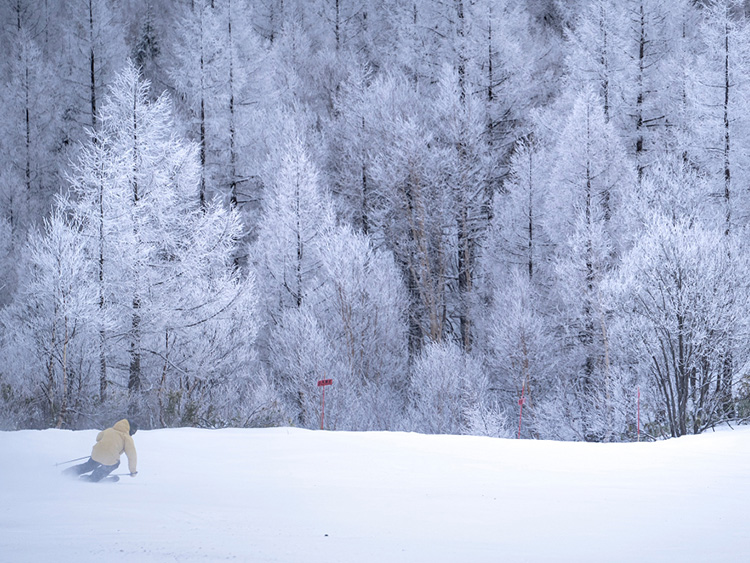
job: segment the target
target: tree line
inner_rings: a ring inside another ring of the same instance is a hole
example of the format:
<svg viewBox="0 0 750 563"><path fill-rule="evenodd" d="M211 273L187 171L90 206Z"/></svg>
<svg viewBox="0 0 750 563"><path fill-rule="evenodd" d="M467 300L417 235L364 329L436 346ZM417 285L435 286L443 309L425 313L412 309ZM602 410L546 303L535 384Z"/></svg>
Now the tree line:
<svg viewBox="0 0 750 563"><path fill-rule="evenodd" d="M86 428L112 416L129 415L146 427L294 425L313 428L319 424L319 379L334 379L326 399L327 423L334 429L393 430L604 441L698 433L719 423L746 420L750 406L748 363L748 100L750 96L750 20L741 0L414 1L303 0L75 0L68 2L7 1L0 7L1 45L8 56L0 71L0 426L7 428ZM523 425L516 421L523 396Z"/></svg>

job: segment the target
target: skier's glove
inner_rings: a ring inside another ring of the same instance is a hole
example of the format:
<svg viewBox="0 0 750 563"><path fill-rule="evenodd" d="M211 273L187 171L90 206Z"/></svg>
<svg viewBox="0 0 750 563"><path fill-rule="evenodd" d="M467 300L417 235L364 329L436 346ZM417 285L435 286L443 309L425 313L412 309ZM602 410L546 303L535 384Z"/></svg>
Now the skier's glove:
<svg viewBox="0 0 750 563"><path fill-rule="evenodd" d="M132 472L129 474L131 477L135 477L138 473L137 470L136 472Z"/></svg>

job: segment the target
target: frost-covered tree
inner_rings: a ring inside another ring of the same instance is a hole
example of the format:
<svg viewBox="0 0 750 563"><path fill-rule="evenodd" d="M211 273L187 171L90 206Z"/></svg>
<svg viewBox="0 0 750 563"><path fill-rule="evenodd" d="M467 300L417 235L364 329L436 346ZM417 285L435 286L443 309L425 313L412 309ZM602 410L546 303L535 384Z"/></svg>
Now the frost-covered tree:
<svg viewBox="0 0 750 563"><path fill-rule="evenodd" d="M655 214L645 234L625 259L615 288L618 306L618 321L612 331L628 365L659 399L657 417L671 436L698 433L726 417L724 406L732 389L724 375L729 334L736 334L738 312L746 305L747 285L738 263L731 261L726 247L727 241L720 230L708 228L700 223L682 220L677 221Z"/></svg>
<svg viewBox="0 0 750 563"><path fill-rule="evenodd" d="M173 48L175 63L171 75L180 99L184 100L189 116L191 134L197 143L200 151L200 187L198 196L201 206L207 203L207 176L209 172L209 154L213 149L213 139L207 127L210 120L211 102L217 94L214 81L216 77L213 66L218 54L219 20L210 0L199 0L183 6L184 13L180 19L180 33L176 34L176 44Z"/></svg>
<svg viewBox="0 0 750 563"><path fill-rule="evenodd" d="M59 177L58 163L54 155L55 135L59 117L59 109L52 91L56 83L52 71L37 42L27 28L22 28L15 31L6 67L2 69L6 78L0 88L0 108L4 117L0 125L0 133L4 141L0 144L0 157L4 162L4 179L2 191L7 206L5 216L15 230L24 233L32 225L39 222L47 213L54 194L54 183Z"/></svg>
<svg viewBox="0 0 750 563"><path fill-rule="evenodd" d="M588 84L600 95L606 121L614 123L623 136L627 152L635 160L639 183L643 177L643 172L665 147L671 129L679 123L684 87L683 65L690 63L690 48L685 49L694 38L690 24L691 16L695 11L693 3L687 1L669 2L662 0L628 0L624 2L598 0L589 3L581 10L573 28L568 33L568 47L566 56L570 85Z"/></svg>
<svg viewBox="0 0 750 563"><path fill-rule="evenodd" d="M474 45L470 51L472 77L470 90L486 103L487 125L487 142L498 152L499 168L494 175L501 177L504 172L503 166L519 135L519 129L523 130L526 126L529 110L551 99L559 87L560 64L556 59L561 56L557 45L559 38L547 33L535 24L530 13L534 9L521 3L488 0L470 3L474 19L472 26L472 41Z"/></svg>
<svg viewBox="0 0 750 563"><path fill-rule="evenodd" d="M299 363L302 359L288 347L315 345L323 336L318 336L314 342L297 342L308 338L308 331L316 329L318 321L312 308L322 285L320 255L321 248L334 225L333 207L328 195L320 183L318 169L312 161L302 135L293 122L281 128L279 145L270 153L264 175L266 188L256 240L250 245L249 258L257 276L261 297L262 322L265 327L260 339L260 358L269 366L275 385L285 393L298 424L309 425L311 420L307 414L306 398L297 396L289 399L289 393L295 394L306 379L320 377L322 371L331 372L330 364L318 365L313 374ZM331 354L320 351L312 355L330 361ZM304 359L305 367L313 359ZM330 346L324 339L320 346Z"/></svg>
<svg viewBox="0 0 750 563"><path fill-rule="evenodd" d="M273 320L283 308L298 307L318 288L317 278L320 267L319 249L334 224L333 208L328 195L320 184L319 171L311 160L301 133L293 125L286 132L287 137L277 152L270 157L267 168L267 185L257 237L250 252L262 282L263 293L269 318Z"/></svg>
<svg viewBox="0 0 750 563"><path fill-rule="evenodd" d="M13 235L11 226L9 221L4 218L0 218L0 270L3 274L0 274L0 307L7 305L11 300L12 288L15 288L16 278L16 269L13 260Z"/></svg>
<svg viewBox="0 0 750 563"><path fill-rule="evenodd" d="M490 384L505 406L515 405L522 395L525 399L522 435L546 438L573 438L573 434L561 415L569 408L570 394L558 376L562 346L553 329L550 317L545 310L546 300L524 270L513 270L504 273L495 272L493 278L494 292L485 323L484 346L490 371Z"/></svg>
<svg viewBox="0 0 750 563"><path fill-rule="evenodd" d="M180 3L171 2L167 0L122 0L118 5L122 19L127 22L126 29L128 40L127 45L131 58L136 66L140 69L144 78L152 84L152 95L156 96L167 87L169 83L167 70L169 66L170 55L169 50L170 31L176 28L175 22L177 13L181 9Z"/></svg>
<svg viewBox="0 0 750 563"><path fill-rule="evenodd" d="M281 0L258 0L255 4L255 21L254 25L260 35L272 45L278 37L281 31L282 26L286 18L289 7L289 1Z"/></svg>
<svg viewBox="0 0 750 563"><path fill-rule="evenodd" d="M77 222L69 223L60 208L45 224L44 231L32 233L27 248L27 259L21 271L24 282L20 287L14 303L2 312L2 328L6 336L2 348L3 364L12 376L9 384L14 393L29 401L29 411L23 416L37 424L59 428L72 424L81 409L88 410L90 385L89 355L88 344L92 335L91 322L96 309L96 290L92 283L91 264L87 257L87 246L81 232L81 224Z"/></svg>
<svg viewBox="0 0 750 563"><path fill-rule="evenodd" d="M390 253L375 250L366 235L357 235L348 227L334 229L331 205L318 183L318 177L298 137L292 137L275 182L268 193L258 239L251 254L256 257L257 274L263 278L269 327L268 360L276 382L286 395L286 402L296 424L315 428L319 408L315 381L324 378L333 378L336 386L331 392L329 421L332 428L363 429L391 429L403 403L407 356L406 343L406 292Z"/></svg>
<svg viewBox="0 0 750 563"><path fill-rule="evenodd" d="M612 0L597 0L586 4L579 15L572 30L567 34L568 44L566 64L569 70L571 85L586 85L598 95L605 120L624 117L622 111L624 100L624 77L621 69L626 67L622 33L623 4Z"/></svg>
<svg viewBox="0 0 750 563"><path fill-rule="evenodd" d="M267 85L269 71L264 66L267 55L265 48L254 31L252 24L254 13L248 0L227 0L221 4L218 19L225 32L220 33L221 43L217 64L217 79L222 86L219 90L221 95L217 119L218 137L224 141L218 159L222 166L229 165L224 177L220 179L221 190L228 194L231 207L236 207L248 203L257 204L257 197L250 188L254 183L251 178L259 173L261 155L255 146L259 144L257 128L252 125L262 119L268 105L273 103Z"/></svg>
<svg viewBox="0 0 750 563"><path fill-rule="evenodd" d="M747 112L750 83L750 67L747 62L750 46L749 36L750 28L743 3L735 0L722 0L710 3L704 8L701 29L703 46L696 65L702 78L696 83L697 105L696 127L698 151L694 151L695 161L701 164L709 175L711 189L721 227L727 239L727 252L731 253L747 225L750 208L746 190L740 188L747 183L749 162L742 147L747 145ZM734 356L738 351L734 343L735 335L730 331L725 336L724 372L718 387L727 389L724 410L728 417L733 413L731 388L737 366Z"/></svg>
<svg viewBox="0 0 750 563"><path fill-rule="evenodd" d="M553 190L546 204L557 211L547 215L546 231L555 236L556 287L555 291L560 299L561 327L570 343L570 371L580 404L582 425L581 434L592 438L586 416L592 414L594 407L587 403L596 395L593 389L608 384L609 370L607 361L606 316L601 303L599 286L605 274L616 265L616 258L622 251L622 203L634 181L632 169L612 124L606 122L600 98L588 89L579 96L560 136L555 154L556 163L549 180Z"/></svg>
<svg viewBox="0 0 750 563"><path fill-rule="evenodd" d="M378 85L377 131L379 151L374 163L372 175L374 184L373 235L376 240L381 239L392 249L397 262L402 269L410 295L410 348L412 352L418 351L423 341L440 341L447 332L449 278L455 244L451 194L441 174L442 163L446 155L436 141L435 136L416 111L420 104L405 79L397 76L388 78Z"/></svg>
<svg viewBox="0 0 750 563"><path fill-rule="evenodd" d="M475 429L485 430L480 433L493 434L503 433L503 416L491 400L488 380L482 363L475 357L463 351L459 345L447 341L430 343L422 351L413 366L410 389L410 424L414 430L427 433L456 434L470 433ZM485 428L481 429L481 420L486 421Z"/></svg>
<svg viewBox="0 0 750 563"><path fill-rule="evenodd" d="M437 140L446 150L442 168L443 180L450 195L456 234L456 304L461 344L467 351L471 350L473 336L472 331L475 294L476 256L478 249L478 241L487 227L488 220L486 212L489 204L487 200L488 184L491 173L492 162L485 132L487 118L480 100L465 89L460 72L455 72L451 67L445 67L440 83L440 90L435 106Z"/></svg>
<svg viewBox="0 0 750 563"><path fill-rule="evenodd" d="M102 99L117 73L125 63L126 50L124 42L124 31L110 0L74 0L65 4L64 16L70 23L65 29L65 39L61 65L66 71L65 104L66 128L65 133L71 141L81 140L84 136L83 127L98 128L97 121Z"/></svg>
<svg viewBox="0 0 750 563"><path fill-rule="evenodd" d="M337 204L337 212L345 221L368 235L372 228L372 216L374 201L372 171L376 148L376 117L373 111L373 75L366 67L356 66L341 86L340 92L335 99L335 119L331 124L331 134L326 137L328 158L327 169L331 184L331 189Z"/></svg>
<svg viewBox="0 0 750 563"><path fill-rule="evenodd" d="M347 414L339 416L351 429L393 429L403 412L407 383L407 315L408 301L406 289L390 252L374 249L371 240L365 235L355 234L349 227L340 227L330 234L321 249L321 282L323 286L319 303L315 307L320 324L332 348L332 355L341 373L336 392L347 396Z"/></svg>
<svg viewBox="0 0 750 563"><path fill-rule="evenodd" d="M288 423L308 428L320 427L320 392L317 388L316 382L321 379L330 378L336 382L336 392L344 379L341 375L340 366L333 360L334 356L331 343L318 323L316 316L309 305L306 303L299 308L287 308L281 314L271 332L269 342L268 362L274 385L279 392L283 400ZM328 396L327 407L330 427L337 428L337 413L346 413L346 408L340 400L340 393L332 392Z"/></svg>
<svg viewBox="0 0 750 563"><path fill-rule="evenodd" d="M98 286L100 316L113 316L119 323L104 350L109 350L112 366L127 365L127 386L131 410L147 409L165 422L163 395L173 391L172 406L178 408L187 403L201 404L194 394L221 386L230 375L248 371L253 354L246 349L253 343L257 325L247 316L254 308L255 292L252 280L241 280L232 260L242 230L235 212L229 212L213 201L201 206L197 197L200 176L195 147L174 136L169 99L163 96L151 103L147 84L130 64L117 80L101 113L102 127L83 154L72 183L78 195L72 211L80 217L91 244ZM115 382L122 377L106 371L100 357L100 376ZM157 398L144 391L157 388ZM216 404L208 400L199 410Z"/></svg>
<svg viewBox="0 0 750 563"><path fill-rule="evenodd" d="M187 119L189 136L199 144L202 175L199 197L205 203L211 196L210 190L226 198L233 206L257 197L246 186L252 176L258 174L257 132L252 123L262 119L263 111L270 103L263 98L270 95L265 86L269 70L265 59L267 54L252 26L253 8L247 0L224 0L220 2L201 0L182 5L178 19L178 29L173 35L168 47L172 60L169 75Z"/></svg>
<svg viewBox="0 0 750 563"><path fill-rule="evenodd" d="M117 236L117 219L123 206L124 192L113 190L113 168L110 163L111 151L105 144L105 134L91 129L91 142L80 151L78 160L73 164L69 179L73 193L77 196L76 204L79 216L87 216L86 225L89 235L90 255L95 263L95 276L98 300L98 309L95 322L99 325L99 336L97 345L99 356L99 396L101 403L106 401L109 381L107 371L107 332L106 327L111 312L107 305L110 301L109 272L105 281L105 269L110 270L111 251L112 239Z"/></svg>
<svg viewBox="0 0 750 563"><path fill-rule="evenodd" d="M701 151L694 157L712 176L713 189L719 202L725 230L728 235L738 226L747 224L750 206L744 191L738 187L746 183L748 164L746 154L741 148L747 144L747 119L748 97L750 93L750 66L747 61L750 53L750 26L742 11L742 3L734 0L721 0L710 4L705 10L701 30L705 47L697 65L703 77L696 86L699 108L697 131L699 135L698 145Z"/></svg>
<svg viewBox="0 0 750 563"><path fill-rule="evenodd" d="M526 273L530 281L539 276L549 276L549 236L544 232L545 214L553 211L546 208L544 201L546 195L544 187L550 164L544 150L538 144L531 141L520 141L516 147L510 160L509 175L504 185L503 191L495 196L493 217L486 247L485 260L493 260L515 265Z"/></svg>

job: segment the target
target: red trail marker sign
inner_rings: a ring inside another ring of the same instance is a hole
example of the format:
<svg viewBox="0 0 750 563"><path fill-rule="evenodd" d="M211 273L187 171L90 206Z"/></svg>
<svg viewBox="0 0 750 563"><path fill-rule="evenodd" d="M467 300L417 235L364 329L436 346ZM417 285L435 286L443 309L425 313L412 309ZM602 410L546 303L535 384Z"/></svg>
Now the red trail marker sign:
<svg viewBox="0 0 750 563"><path fill-rule="evenodd" d="M322 399L321 422L321 430L325 429L324 428L324 424L325 402L325 387L333 384L333 379L322 379L317 381L317 386L322 388Z"/></svg>

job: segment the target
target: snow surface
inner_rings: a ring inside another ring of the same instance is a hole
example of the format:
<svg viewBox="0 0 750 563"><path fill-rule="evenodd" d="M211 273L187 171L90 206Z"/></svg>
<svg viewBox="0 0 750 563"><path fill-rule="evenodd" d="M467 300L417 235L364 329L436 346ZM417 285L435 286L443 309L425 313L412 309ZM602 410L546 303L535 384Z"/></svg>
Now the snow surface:
<svg viewBox="0 0 750 563"><path fill-rule="evenodd" d="M232 560L254 562L411 562L425 562L582 561L750 562L750 427L654 443L592 444L392 433L348 433L279 428L247 430L170 429L138 432L135 437L139 458L139 476L111 484L78 482L60 475L56 462L88 454L97 431L34 431L0 432L0 562L76 561L179 562ZM124 456L118 474L127 470Z"/></svg>

